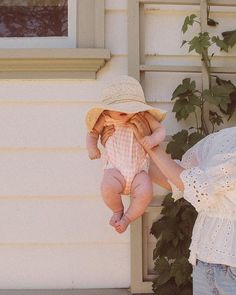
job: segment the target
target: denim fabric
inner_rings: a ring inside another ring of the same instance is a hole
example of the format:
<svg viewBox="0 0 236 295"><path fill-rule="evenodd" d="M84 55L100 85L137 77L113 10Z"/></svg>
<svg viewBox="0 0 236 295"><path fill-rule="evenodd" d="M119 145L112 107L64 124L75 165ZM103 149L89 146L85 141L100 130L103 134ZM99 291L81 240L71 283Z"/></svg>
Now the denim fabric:
<svg viewBox="0 0 236 295"><path fill-rule="evenodd" d="M193 266L193 275L192 273L193 280L193 295L208 295L212 294L217 295L236 295L236 267L233 267L220 264L213 264L204 262L197 260L196 266Z"/></svg>

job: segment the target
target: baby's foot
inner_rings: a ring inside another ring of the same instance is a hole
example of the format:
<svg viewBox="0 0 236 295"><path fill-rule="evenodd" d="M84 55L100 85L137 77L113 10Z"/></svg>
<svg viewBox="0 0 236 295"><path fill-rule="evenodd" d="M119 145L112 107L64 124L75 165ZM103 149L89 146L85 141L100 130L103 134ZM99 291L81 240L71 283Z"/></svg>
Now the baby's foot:
<svg viewBox="0 0 236 295"><path fill-rule="evenodd" d="M111 226L115 227L116 223L121 220L121 219L123 215L123 210L122 210L118 212L114 212L113 215L110 220L109 223Z"/></svg>
<svg viewBox="0 0 236 295"><path fill-rule="evenodd" d="M115 228L118 233L122 233L126 230L128 226L131 222L131 220L124 214L121 219L122 220L118 221L115 225Z"/></svg>

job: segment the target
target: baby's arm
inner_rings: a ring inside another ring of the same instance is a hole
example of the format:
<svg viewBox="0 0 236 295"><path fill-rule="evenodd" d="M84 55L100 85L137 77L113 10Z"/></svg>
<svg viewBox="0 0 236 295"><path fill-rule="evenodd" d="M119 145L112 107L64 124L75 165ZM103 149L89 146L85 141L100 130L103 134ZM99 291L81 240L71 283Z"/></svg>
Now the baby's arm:
<svg viewBox="0 0 236 295"><path fill-rule="evenodd" d="M157 145L163 141L164 141L166 134L164 126L163 126L148 112L144 112L144 116L145 118L148 122L152 132L153 133L149 136L145 136L141 141L144 147L148 148L148 149L152 148Z"/></svg>
<svg viewBox="0 0 236 295"><path fill-rule="evenodd" d="M89 158L93 160L93 159L97 159L101 157L101 155L100 151L97 146L99 136L101 133L104 127L104 123L105 121L103 115L100 115L98 119L93 128L93 130L88 133L87 132L86 142Z"/></svg>

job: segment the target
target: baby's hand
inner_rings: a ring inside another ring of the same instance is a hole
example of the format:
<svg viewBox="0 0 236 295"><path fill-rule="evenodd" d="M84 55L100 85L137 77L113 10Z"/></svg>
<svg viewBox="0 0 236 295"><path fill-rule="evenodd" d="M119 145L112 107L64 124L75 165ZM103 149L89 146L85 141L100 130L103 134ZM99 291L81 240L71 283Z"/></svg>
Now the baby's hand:
<svg viewBox="0 0 236 295"><path fill-rule="evenodd" d="M154 147L154 144L152 139L151 136L146 136L141 139L141 144L142 144L144 148L150 149Z"/></svg>
<svg viewBox="0 0 236 295"><path fill-rule="evenodd" d="M98 148L94 148L94 149L89 150L88 155L89 153L89 157L91 160L98 159L101 157L101 153L99 149Z"/></svg>

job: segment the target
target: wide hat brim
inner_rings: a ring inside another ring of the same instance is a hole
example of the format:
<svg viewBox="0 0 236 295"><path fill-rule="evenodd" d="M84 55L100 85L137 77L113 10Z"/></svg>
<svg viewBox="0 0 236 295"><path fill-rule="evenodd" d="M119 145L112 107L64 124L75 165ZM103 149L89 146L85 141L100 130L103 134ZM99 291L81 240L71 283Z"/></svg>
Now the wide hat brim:
<svg viewBox="0 0 236 295"><path fill-rule="evenodd" d="M86 122L87 128L89 132L92 131L93 128L99 117L104 110L108 110L120 112L129 113L129 114L147 111L152 115L160 122L165 118L167 112L166 111L159 108L155 108L145 103L136 101L131 101L127 102L113 103L111 105L103 104L104 103L98 104L89 110L86 115Z"/></svg>

